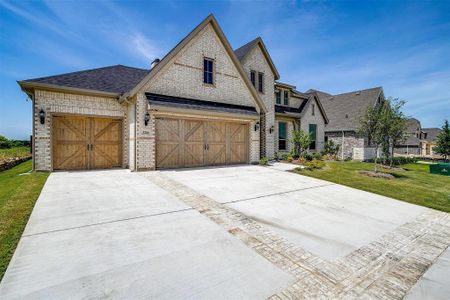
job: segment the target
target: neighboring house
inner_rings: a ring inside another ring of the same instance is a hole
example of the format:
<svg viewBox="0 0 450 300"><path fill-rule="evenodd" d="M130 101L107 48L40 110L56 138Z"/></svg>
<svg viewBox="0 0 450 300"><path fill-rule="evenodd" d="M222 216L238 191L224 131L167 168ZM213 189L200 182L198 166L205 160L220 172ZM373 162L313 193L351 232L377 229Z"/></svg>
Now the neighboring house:
<svg viewBox="0 0 450 300"><path fill-rule="evenodd" d="M33 101L33 170L87 169L120 167L135 170L152 170L158 168L171 168L258 162L262 153L273 148L273 137L267 134L260 134L262 129L273 126L273 80L279 76L268 55L263 53L264 61L254 62L254 57L265 51L262 41L258 40L252 52L238 59L214 17L210 15L190 33L160 61L156 61L149 70L133 68L120 65L53 76L20 81L18 83ZM249 69L263 73L263 91L258 91L250 81ZM266 143L265 150L261 150L261 143ZM266 120L268 124L260 124Z"/></svg>
<svg viewBox="0 0 450 300"><path fill-rule="evenodd" d="M279 82L275 82L275 126L273 129L275 132L275 139L274 144L276 151L279 155L286 153L292 150L293 146L292 141L292 130L301 130L310 134L313 139L309 147L309 152L319 152L323 150L324 138L324 130L327 123L328 125L328 119L324 109L316 93L302 93L296 90L295 86Z"/></svg>
<svg viewBox="0 0 450 300"><path fill-rule="evenodd" d="M433 148L437 145L436 144L437 137L441 131L441 129L439 128L422 128L422 145L421 150L422 156L434 158L432 157L440 157L441 155L434 152Z"/></svg>
<svg viewBox="0 0 450 300"><path fill-rule="evenodd" d="M422 144L421 139L423 134L420 121L414 118L409 118L406 122L405 137L402 142L395 146L394 150L394 154L401 155L414 155L418 156L422 155Z"/></svg>
<svg viewBox="0 0 450 300"><path fill-rule="evenodd" d="M358 135L359 120L369 106L374 106L385 100L382 87L373 88L334 95L319 91L309 89L308 93L314 93L321 102L330 122L325 127L325 141L332 140L340 146L338 157L342 159L349 158L357 160L363 160L374 157L375 153L374 148L370 146L370 142L366 137Z"/></svg>

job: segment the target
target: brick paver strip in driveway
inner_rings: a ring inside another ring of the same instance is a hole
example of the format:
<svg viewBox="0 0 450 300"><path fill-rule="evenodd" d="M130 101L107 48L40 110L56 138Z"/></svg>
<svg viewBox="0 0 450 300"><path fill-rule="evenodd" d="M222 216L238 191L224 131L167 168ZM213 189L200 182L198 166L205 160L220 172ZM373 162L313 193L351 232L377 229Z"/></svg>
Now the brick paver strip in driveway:
<svg viewBox="0 0 450 300"><path fill-rule="evenodd" d="M338 260L330 261L307 251L297 244L291 242L283 236L272 231L241 212L223 203L227 202L223 195L211 186L210 195L216 194L220 201L215 201L212 196L207 196L174 179L182 173L176 174L169 172L153 172L142 174L153 182L223 227L242 241L249 247L275 265L296 277L296 282L279 293L272 295L272 299L325 298L375 298L402 299L420 277L450 244L450 214L427 209L409 221L384 234L370 243L361 247ZM200 187L199 181L193 186L206 190L208 185ZM219 186L225 187L226 183L220 182ZM221 176L228 176L227 169Z"/></svg>

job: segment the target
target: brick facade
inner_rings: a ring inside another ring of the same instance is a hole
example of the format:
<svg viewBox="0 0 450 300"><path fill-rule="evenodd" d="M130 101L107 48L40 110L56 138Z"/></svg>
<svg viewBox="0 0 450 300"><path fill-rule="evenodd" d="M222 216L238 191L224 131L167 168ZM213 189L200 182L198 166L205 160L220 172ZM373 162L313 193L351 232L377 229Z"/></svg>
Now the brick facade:
<svg viewBox="0 0 450 300"><path fill-rule="evenodd" d="M265 134L261 140L265 143L262 146L262 154L268 158L273 160L275 151L274 147L275 137L274 132L270 133L270 128L275 125L275 114L274 107L275 103L274 94L274 81L275 83L274 75L270 66L265 58L261 48L258 46L252 49L241 63L247 75L250 77L250 71L260 72L264 74L264 78L263 93L258 93L269 111L264 116L264 123L261 127L261 134Z"/></svg>
<svg viewBox="0 0 450 300"><path fill-rule="evenodd" d="M155 122L155 116L145 97L145 92L181 97L248 106L256 106L254 99L230 58L211 25L208 25L176 56L149 82L138 92L136 100L136 134L137 170L154 170L156 165ZM250 126L249 156L251 162L259 161L259 131L254 133L254 120ZM203 85L203 57L214 59L214 85ZM151 120L148 126L144 126L144 116L147 111L151 112ZM227 119L208 116L207 111L203 117L211 119Z"/></svg>
<svg viewBox="0 0 450 300"><path fill-rule="evenodd" d="M123 118L123 167L128 166L128 152L127 109L126 104L119 104L118 100L113 98L77 94L57 92L42 90L35 90L33 118L34 122L34 151L33 155L34 163L34 167L36 171L52 171L52 149L51 145L52 133L52 115L67 114L91 116L118 117ZM39 112L42 108L46 112L45 124L40 124Z"/></svg>
<svg viewBox="0 0 450 300"><path fill-rule="evenodd" d="M325 121L321 113L318 105L316 101L317 100L313 100L305 106L303 114L300 120L300 129L308 133L309 131L309 124L317 124L316 135L316 149L311 150L311 152L319 152L323 150L325 134ZM314 116L313 113L313 104L314 106Z"/></svg>

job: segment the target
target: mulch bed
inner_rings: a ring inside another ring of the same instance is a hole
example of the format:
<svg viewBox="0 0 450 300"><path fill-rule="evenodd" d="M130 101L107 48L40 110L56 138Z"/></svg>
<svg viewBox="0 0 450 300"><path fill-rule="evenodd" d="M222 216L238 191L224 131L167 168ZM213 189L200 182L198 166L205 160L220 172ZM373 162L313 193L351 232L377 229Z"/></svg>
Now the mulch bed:
<svg viewBox="0 0 450 300"><path fill-rule="evenodd" d="M395 179L395 177L391 174L382 172L366 171L360 171L357 173L371 177L382 178L390 180Z"/></svg>

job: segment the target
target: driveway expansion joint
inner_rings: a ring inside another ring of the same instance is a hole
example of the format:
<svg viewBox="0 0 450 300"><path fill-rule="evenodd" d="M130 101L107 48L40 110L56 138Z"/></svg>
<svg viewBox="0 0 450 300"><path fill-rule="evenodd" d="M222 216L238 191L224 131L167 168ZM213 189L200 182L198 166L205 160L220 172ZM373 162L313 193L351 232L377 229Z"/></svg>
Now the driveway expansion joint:
<svg viewBox="0 0 450 300"><path fill-rule="evenodd" d="M296 279L294 283L270 297L270 299L340 298L378 298L403 299L411 288L423 274L450 244L450 214L432 210L428 210L410 222L404 224L374 241L333 262L321 258L290 242L284 238L268 230L254 220L238 211L231 208L195 191L183 184L168 177L162 172L148 172L140 174L155 184L167 191L211 220L222 227L257 253L279 268L293 275Z"/></svg>
<svg viewBox="0 0 450 300"><path fill-rule="evenodd" d="M72 227L58 229L41 232L34 233L30 234L26 234L22 235L23 238L36 236L60 232L72 230L102 225L128 221L145 218L154 217L175 213L193 210L193 208L186 208L184 209L177 210L171 211L158 213L154 214L150 214L138 216L107 221L76 226Z"/></svg>

